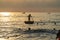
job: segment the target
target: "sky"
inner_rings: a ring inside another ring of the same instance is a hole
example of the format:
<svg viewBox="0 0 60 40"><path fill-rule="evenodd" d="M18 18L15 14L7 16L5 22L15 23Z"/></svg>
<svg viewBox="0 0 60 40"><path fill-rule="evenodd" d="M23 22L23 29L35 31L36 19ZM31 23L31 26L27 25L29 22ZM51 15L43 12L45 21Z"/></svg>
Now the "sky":
<svg viewBox="0 0 60 40"><path fill-rule="evenodd" d="M60 12L60 0L0 0L0 11L16 11L29 12L33 11L34 12Z"/></svg>

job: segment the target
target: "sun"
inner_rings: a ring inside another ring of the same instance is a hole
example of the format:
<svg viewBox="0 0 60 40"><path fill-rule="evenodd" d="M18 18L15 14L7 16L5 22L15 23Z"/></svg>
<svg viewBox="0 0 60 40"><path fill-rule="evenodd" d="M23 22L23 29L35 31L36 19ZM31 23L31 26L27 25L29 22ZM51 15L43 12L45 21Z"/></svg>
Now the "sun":
<svg viewBox="0 0 60 40"><path fill-rule="evenodd" d="M10 12L0 12L1 15L4 16L9 16L10 14Z"/></svg>

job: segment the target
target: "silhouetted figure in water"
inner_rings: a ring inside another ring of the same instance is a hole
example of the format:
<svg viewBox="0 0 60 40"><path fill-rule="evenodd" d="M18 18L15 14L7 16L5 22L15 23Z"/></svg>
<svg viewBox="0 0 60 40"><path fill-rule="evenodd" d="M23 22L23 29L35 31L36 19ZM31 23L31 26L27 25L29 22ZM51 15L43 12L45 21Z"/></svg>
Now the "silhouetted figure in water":
<svg viewBox="0 0 60 40"><path fill-rule="evenodd" d="M31 28L28 28L28 30L31 30Z"/></svg>
<svg viewBox="0 0 60 40"><path fill-rule="evenodd" d="M56 22L53 23L56 25Z"/></svg>
<svg viewBox="0 0 60 40"><path fill-rule="evenodd" d="M54 27L53 30L56 30Z"/></svg>
<svg viewBox="0 0 60 40"><path fill-rule="evenodd" d="M17 30L22 30L20 28Z"/></svg>
<svg viewBox="0 0 60 40"><path fill-rule="evenodd" d="M31 17L32 17L30 13L27 17L28 17L28 21L25 21L25 24L33 24L34 22L35 21L31 21Z"/></svg>
<svg viewBox="0 0 60 40"><path fill-rule="evenodd" d="M37 24L38 26L38 23Z"/></svg>
<svg viewBox="0 0 60 40"><path fill-rule="evenodd" d="M60 29L57 34L57 40L60 40Z"/></svg>

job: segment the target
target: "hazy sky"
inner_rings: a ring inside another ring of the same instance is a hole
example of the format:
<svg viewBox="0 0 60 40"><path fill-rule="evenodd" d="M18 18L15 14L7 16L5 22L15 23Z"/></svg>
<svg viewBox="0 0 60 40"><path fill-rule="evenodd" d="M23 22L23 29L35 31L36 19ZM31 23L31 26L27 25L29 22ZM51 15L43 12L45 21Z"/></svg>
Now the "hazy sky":
<svg viewBox="0 0 60 40"><path fill-rule="evenodd" d="M60 0L0 0L0 11L41 11L52 12L50 11L54 12L58 11L57 12L59 11L60 13Z"/></svg>

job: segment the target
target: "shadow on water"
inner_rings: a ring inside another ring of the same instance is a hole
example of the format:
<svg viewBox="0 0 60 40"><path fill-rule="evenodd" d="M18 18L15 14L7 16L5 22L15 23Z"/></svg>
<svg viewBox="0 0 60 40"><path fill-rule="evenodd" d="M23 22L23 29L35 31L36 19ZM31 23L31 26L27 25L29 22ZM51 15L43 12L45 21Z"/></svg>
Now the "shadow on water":
<svg viewBox="0 0 60 40"><path fill-rule="evenodd" d="M28 29L30 30L26 30L22 33L24 34L28 34L29 35L24 37L27 38L37 38L35 37L46 38L47 37L48 39L48 36L56 35L58 31L59 30L52 29L54 30L46 29L38 29L32 30ZM52 37L51 36L51 38L52 38Z"/></svg>
<svg viewBox="0 0 60 40"><path fill-rule="evenodd" d="M58 30L54 30L46 29L36 29L34 30L25 30L24 32L25 34L32 33L48 33L55 34L59 31Z"/></svg>
<svg viewBox="0 0 60 40"><path fill-rule="evenodd" d="M26 30L25 31L19 28L7 28L8 29L6 30L6 28L2 28L0 30L1 30L0 33L0 38L7 38L7 39L11 37L16 37L29 38L37 38L35 37L45 38L51 35L52 33L52 35L57 33L58 30L54 30L46 29L37 29L33 30L35 29L30 30L32 29ZM8 30L10 31L6 31ZM5 30L2 30L3 29ZM12 30L11 31L11 29L12 29Z"/></svg>

